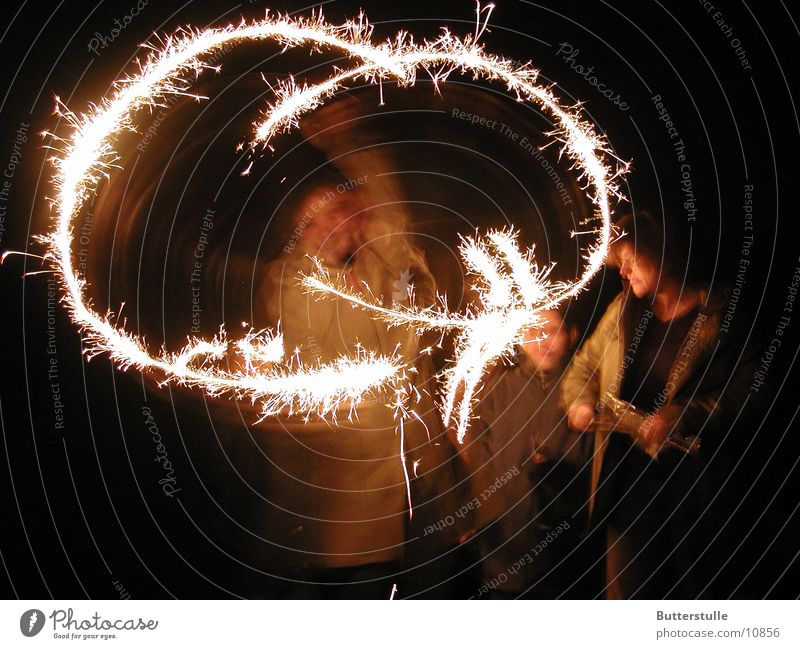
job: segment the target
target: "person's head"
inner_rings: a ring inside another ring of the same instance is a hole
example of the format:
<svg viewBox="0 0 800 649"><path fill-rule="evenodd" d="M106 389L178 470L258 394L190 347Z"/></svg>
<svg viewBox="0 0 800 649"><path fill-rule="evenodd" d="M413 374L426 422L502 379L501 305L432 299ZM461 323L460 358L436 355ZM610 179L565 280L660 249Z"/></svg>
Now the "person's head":
<svg viewBox="0 0 800 649"><path fill-rule="evenodd" d="M380 181L371 181L367 189L356 186L337 173L327 173L322 181L296 190L281 208L287 219L289 244L284 246L284 254L315 256L328 265L341 267L349 263L354 276L369 287L369 291L383 301L385 307L392 304L398 291L397 285L412 284L416 304L429 305L436 301L436 283L430 272L424 253L415 243L409 228L409 211L402 201L389 201L385 192L377 194L375 188L381 188Z"/></svg>
<svg viewBox="0 0 800 649"><path fill-rule="evenodd" d="M620 231L624 231L625 235L612 244L609 256L609 265L617 267L623 281L628 284L632 293L638 298L652 297L666 286L682 282L682 274L685 269L683 261L682 247L677 240L674 248L667 249L663 224L659 222L647 212L640 211L635 214L628 214L619 219L615 224Z"/></svg>
<svg viewBox="0 0 800 649"><path fill-rule="evenodd" d="M552 371L560 366L569 352L577 337L577 327L567 324L559 310L554 309L541 312L541 316L544 322L542 327L530 331L528 335L529 341L523 344L523 350L528 358L537 370L544 372Z"/></svg>
<svg viewBox="0 0 800 649"><path fill-rule="evenodd" d="M632 293L638 298L650 297L654 295L658 287L660 276L659 269L655 262L649 254L637 249L631 241L622 241L615 248L614 258L610 262L617 267L623 281L629 286Z"/></svg>
<svg viewBox="0 0 800 649"><path fill-rule="evenodd" d="M341 192L336 185L322 184L315 186L306 192L296 212L292 215L293 229L296 234L300 249L305 253L317 257L331 265L344 265L362 243L361 236L364 218L363 209L355 190Z"/></svg>

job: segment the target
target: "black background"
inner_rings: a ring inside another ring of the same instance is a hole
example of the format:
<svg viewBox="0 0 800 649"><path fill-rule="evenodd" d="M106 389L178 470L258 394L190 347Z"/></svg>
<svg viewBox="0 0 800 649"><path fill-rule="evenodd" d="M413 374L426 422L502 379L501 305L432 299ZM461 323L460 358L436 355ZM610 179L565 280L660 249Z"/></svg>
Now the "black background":
<svg viewBox="0 0 800 649"><path fill-rule="evenodd" d="M236 553L238 529L226 513L245 488L224 459L218 404L173 388L154 391L138 373L116 370L104 356L85 363L79 334L60 307L56 315L57 355L65 422L62 430L55 427L47 348L47 279L38 260L12 255L2 266L2 367L0 477L3 519L0 539L4 596L24 598L116 598L115 579L134 597L236 597L245 567ZM586 110L620 158L634 162L623 191L636 208L681 215L683 208L678 164L651 97L660 94L687 147L698 211L691 228L692 255L721 282L735 280L743 235L743 186L754 185L754 247L736 317L746 321L752 337L766 343L773 337L794 270L800 266L796 204L800 123L793 98L800 33L785 3L719 2L717 6L746 51L752 70L744 70L726 36L700 2L524 2L509 0L499 3L482 38L488 50L521 61L532 60L563 98L586 101ZM182 25L210 25L263 16L264 3L187 2L183 4L151 1L107 47L92 54L87 45L96 32L106 35L136 2L41 2L3 5L0 170L11 156L16 132L24 122L30 125L8 199L0 249L44 253L32 237L48 228L51 167L43 129L63 128L52 111L56 94L77 113L108 92L111 83L130 67L129 58L153 32L169 32ZM793 381L800 314L794 313L768 374L769 381L753 399L748 423L738 432L754 439L735 479L752 485L742 503L750 533L731 561L742 573L741 597L796 597L800 590L792 576L798 550L796 390ZM337 0L325 4L325 16L333 23L365 9L380 39L407 28L419 39L436 35L443 24L459 35L473 32L475 20L473 2L350 3ZM141 408L151 406L180 479L181 498L163 497ZM589 66L628 103L626 112L604 99L556 53L563 41L581 50L576 60ZM600 310L616 286L611 272L585 298L587 315ZM172 307L159 292L152 322L163 322ZM148 248L137 263L161 267L159 250ZM108 290L110 308L117 309L125 284ZM231 194L246 190L248 179L231 179ZM246 428L248 413L236 413L238 420L221 426ZM283 2L272 9L295 12L305 5ZM240 134L221 144L230 150Z"/></svg>

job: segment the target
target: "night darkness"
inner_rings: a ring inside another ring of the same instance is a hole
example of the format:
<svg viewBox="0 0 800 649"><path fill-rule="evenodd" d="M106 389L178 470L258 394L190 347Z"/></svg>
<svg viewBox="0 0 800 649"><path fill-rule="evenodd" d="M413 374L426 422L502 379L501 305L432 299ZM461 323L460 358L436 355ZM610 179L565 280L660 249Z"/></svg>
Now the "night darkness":
<svg viewBox="0 0 800 649"><path fill-rule="evenodd" d="M487 51L535 65L565 103L579 102L620 160L632 162L616 212L644 210L669 219L672 236L688 245L688 272L717 286L738 287L731 323L755 364L742 369L752 390L725 440L736 457L723 497L739 502L731 518L719 521L729 596L797 598L798 521L797 353L800 348L800 233L795 214L800 126L794 95L800 32L787 2L765 4L744 0L665 2L499 0L482 39ZM279 461L263 450L256 407L169 385L135 371L121 371L102 355L86 360L79 333L58 301L59 284L36 257L10 255L0 268L3 307L0 476L2 581L4 598L118 598L121 588L133 598L288 597L283 548L292 538L269 530L291 525L291 501L280 494L286 477L262 478L259 461L280 474ZM292 236L281 207L288 191L326 162L299 131L284 134L244 177L247 160L235 150L270 96L266 82L292 73L313 83L328 76L333 54L290 51L265 43L238 48L221 59L222 71L202 73L196 87L208 100L181 99L164 111L155 110L120 141L120 166L102 184L75 249L92 281L88 291L98 311L115 310L154 347L178 348L190 330L212 336L222 322L260 325L259 275ZM459 110L500 120L538 144L549 130L545 119L466 75L453 75L438 96L422 73L414 89L384 88L385 106L380 107L377 87L353 87L345 100L371 114L349 136L390 140L393 162L409 178L405 190L432 273L454 309L467 300L455 251L459 235L512 222L566 278L575 278L580 257L568 231L591 211L565 160L552 159L573 198L568 208L538 174L528 152L504 133L453 116ZM113 80L134 69L139 44L184 25L213 26L263 17L265 10L311 12L302 2L94 1L4 4L0 169L0 250L45 254L35 238L50 226L54 139L40 133L69 131L54 113L56 95L77 114L108 93ZM334 24L365 11L379 41L405 29L419 39L435 37L443 25L460 36L475 31L474 2L359 3L335 0L324 4L324 17ZM406 570L397 578L398 596L471 597L475 563L444 534L436 547L408 543ZM450 488L455 457L416 486L420 509L407 535L423 539L425 526L459 505ZM574 305L574 320L586 337L621 284L609 268ZM568 597L601 597L600 549L587 540ZM189 277L203 236L203 318L193 317Z"/></svg>

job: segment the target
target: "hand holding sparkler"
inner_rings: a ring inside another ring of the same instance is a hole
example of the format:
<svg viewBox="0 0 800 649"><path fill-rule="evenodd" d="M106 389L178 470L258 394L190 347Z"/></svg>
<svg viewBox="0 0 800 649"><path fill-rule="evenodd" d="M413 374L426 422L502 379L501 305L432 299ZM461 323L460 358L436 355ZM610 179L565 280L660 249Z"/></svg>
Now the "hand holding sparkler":
<svg viewBox="0 0 800 649"><path fill-rule="evenodd" d="M700 447L700 440L696 437L685 437L673 433L670 424L664 417L657 413L645 413L632 404L618 398L609 392L604 395L598 406L598 413L595 425L631 436L640 447L649 455L655 459L664 447L674 448L686 454L695 455Z"/></svg>

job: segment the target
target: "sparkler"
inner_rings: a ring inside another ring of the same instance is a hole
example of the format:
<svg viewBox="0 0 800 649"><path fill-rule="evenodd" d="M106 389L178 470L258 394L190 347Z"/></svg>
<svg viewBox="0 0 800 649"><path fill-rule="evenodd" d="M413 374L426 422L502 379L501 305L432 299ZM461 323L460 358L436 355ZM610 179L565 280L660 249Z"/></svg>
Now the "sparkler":
<svg viewBox="0 0 800 649"><path fill-rule="evenodd" d="M515 345L524 341L526 334L542 325L541 311L551 308L573 289L569 284L547 280L553 266L539 268L533 259L533 248L525 254L520 253L515 230L490 232L485 239L467 238L462 240L460 251L479 297L480 308L471 307L465 314L451 314L445 306L422 308L408 306L385 308L334 282L321 265L317 265L316 273L303 278L303 285L311 292L323 295L333 294L375 314L390 325L414 327L421 332L429 330L457 331L454 364L443 373L444 398L441 405L444 423L448 424L457 409L457 440L463 441L471 416L473 402L481 380L491 363L512 351Z"/></svg>
<svg viewBox="0 0 800 649"><path fill-rule="evenodd" d="M275 99L256 124L250 150L268 146L273 137L296 126L301 115L317 107L348 82L362 79L375 84L391 79L402 86L413 86L418 70L426 71L437 85L455 71L472 73L476 79L502 82L517 100L533 102L555 118L553 136L579 173L598 212L597 241L584 251L586 265L582 276L572 285L548 281L549 269L537 269L531 253L521 254L513 232L491 232L486 239L466 239L460 250L479 291L481 308L455 315L443 308L381 307L336 284L321 272L304 280L309 289L344 298L394 325L458 331L454 366L445 372L443 415L447 423L457 410L459 440L465 433L475 392L488 364L512 349L526 330L540 322L539 313L580 292L603 263L612 236L609 197L617 193L616 178L626 167L621 163L613 169L605 161L611 154L604 140L580 117L579 109L562 107L550 89L537 83L538 70L485 52L478 40L488 24L490 8L479 8L475 34L460 39L445 29L436 40L416 43L406 31L376 46L372 41L372 27L363 15L339 26L326 23L320 13L307 18L274 17L206 30L183 29L164 39L161 49L154 49L135 75L120 80L111 95L86 114L76 116L57 100L56 112L70 122L73 133L63 141L63 155L55 159L55 224L43 238L63 290L63 300L73 321L83 330L88 356L106 352L120 367L161 371L167 380L198 387L213 395L226 393L260 402L264 416L282 411L328 414L349 403L352 408L378 387L394 389L396 395L408 395L409 389L400 387L407 375L403 360L359 349L354 358L340 358L331 363L306 367L285 354L280 334L249 331L241 340L229 340L223 328L212 340L192 338L179 353L149 351L143 340L119 326L113 313L97 314L85 294L86 279L75 269L71 249L75 218L117 159L113 144L122 130L135 129L134 116L143 109L164 104L170 95L190 95L191 81L206 68L218 69L202 60L239 41L271 40L283 47L338 48L359 63L314 86L298 86L293 79L277 84ZM229 369L223 361L235 353L244 359L240 368ZM400 396L392 406L401 415L404 409Z"/></svg>

